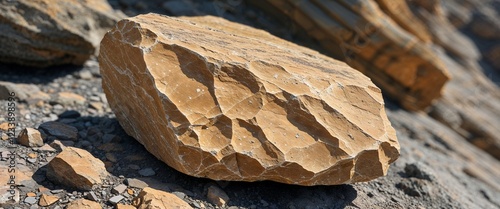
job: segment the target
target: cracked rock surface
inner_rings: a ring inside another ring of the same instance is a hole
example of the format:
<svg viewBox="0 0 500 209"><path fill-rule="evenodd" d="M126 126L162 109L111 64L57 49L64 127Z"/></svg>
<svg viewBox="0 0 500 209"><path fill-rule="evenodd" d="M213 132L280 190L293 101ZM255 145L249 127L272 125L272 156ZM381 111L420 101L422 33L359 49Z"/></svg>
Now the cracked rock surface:
<svg viewBox="0 0 500 209"><path fill-rule="evenodd" d="M388 167L399 155L399 144L385 112L383 99L380 90L365 76L343 63L275 37L266 32L214 17L173 18L154 14L148 14L122 20L105 37L101 43L100 64L104 90L110 105L124 129L146 147L152 154L177 170L193 176L222 180L260 181L266 180L303 185L329 185L367 181L386 174Z"/></svg>

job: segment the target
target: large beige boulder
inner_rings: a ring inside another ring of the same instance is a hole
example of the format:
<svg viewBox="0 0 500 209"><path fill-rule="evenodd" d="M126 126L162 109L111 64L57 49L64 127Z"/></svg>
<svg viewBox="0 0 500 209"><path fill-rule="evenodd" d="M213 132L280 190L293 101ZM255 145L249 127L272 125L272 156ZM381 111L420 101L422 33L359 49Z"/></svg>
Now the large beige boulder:
<svg viewBox="0 0 500 209"><path fill-rule="evenodd" d="M1 27L0 40L0 62L14 63L24 65L43 67L54 65L67 64L82 64L95 52L104 33L116 23L120 19L126 17L121 13L115 12L108 3L104 0L69 1L65 0L20 0L10 1L0 1L0 29Z"/></svg>
<svg viewBox="0 0 500 209"><path fill-rule="evenodd" d="M386 116L381 91L367 77L343 63L275 37L266 32L214 17L173 18L154 14L146 14L120 21L115 28L106 34L101 44L100 63L104 91L117 118L128 134L134 137L154 155L172 167L189 175L220 180L260 181L265 180L304 185L327 185L366 181L385 175L389 166L399 156L399 147L394 130Z"/></svg>

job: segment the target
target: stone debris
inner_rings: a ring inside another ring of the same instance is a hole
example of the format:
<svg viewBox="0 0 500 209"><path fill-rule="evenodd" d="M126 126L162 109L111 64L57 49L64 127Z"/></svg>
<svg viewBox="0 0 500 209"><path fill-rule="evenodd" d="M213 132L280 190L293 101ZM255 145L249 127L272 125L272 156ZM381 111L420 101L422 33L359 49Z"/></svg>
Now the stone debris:
<svg viewBox="0 0 500 209"><path fill-rule="evenodd" d="M86 98L78 94L77 94L70 92L59 92L55 98L54 102L59 104L66 105L74 105L72 104L80 105L84 105L86 101Z"/></svg>
<svg viewBox="0 0 500 209"><path fill-rule="evenodd" d="M41 91L39 87L35 85L31 84L14 83L2 81L0 81L0 100L6 100L10 97L9 93L14 92L15 94L14 98L15 98L20 101L25 101L29 103L30 104L34 104L40 101L47 101L51 98L50 97L49 95Z"/></svg>
<svg viewBox="0 0 500 209"><path fill-rule="evenodd" d="M117 204L116 207L116 209L135 209L137 208L131 205Z"/></svg>
<svg viewBox="0 0 500 209"><path fill-rule="evenodd" d="M17 0L15 1L0 1L0 15L2 32L0 35L0 42L2 46L0 49L0 62L14 63L22 65L26 65L40 67L45 67L53 65L70 64L82 65L95 52L100 40L105 32L118 20L126 16L121 13L114 11L108 3L103 0L77 1L69 4L64 0L41 0L37 1L27 0Z"/></svg>
<svg viewBox="0 0 500 209"><path fill-rule="evenodd" d="M35 197L26 197L24 200L24 202L31 205L36 203L37 202L37 198Z"/></svg>
<svg viewBox="0 0 500 209"><path fill-rule="evenodd" d="M59 197L51 195L42 194L40 197L38 204L43 207L47 207L55 203L59 200Z"/></svg>
<svg viewBox="0 0 500 209"><path fill-rule="evenodd" d="M61 140L69 140L76 141L78 138L78 132L77 128L74 127L63 123L51 121L50 122L46 122L40 125L38 129L42 131L46 134L54 137Z"/></svg>
<svg viewBox="0 0 500 209"><path fill-rule="evenodd" d="M44 143L40 133L38 130L31 128L24 128L19 134L17 139L20 144L29 147L40 147L44 145Z"/></svg>
<svg viewBox="0 0 500 209"><path fill-rule="evenodd" d="M142 169L138 171L141 176L147 177L154 176L156 174L154 170L151 168L145 168L143 169Z"/></svg>
<svg viewBox="0 0 500 209"><path fill-rule="evenodd" d="M126 197L123 196L121 195L117 195L112 197L107 201L109 202L114 205L115 205Z"/></svg>
<svg viewBox="0 0 500 209"><path fill-rule="evenodd" d="M149 186L148 184L141 180L133 178L127 178L125 182L126 182L126 184L130 187L142 189Z"/></svg>
<svg viewBox="0 0 500 209"><path fill-rule="evenodd" d="M229 196L220 188L216 186L212 185L208 187L207 194L207 198L211 203L220 207L226 205L229 201Z"/></svg>
<svg viewBox="0 0 500 209"><path fill-rule="evenodd" d="M300 185L329 185L368 181L386 174L390 163L394 162L399 156L399 147L394 130L387 119L380 90L367 77L343 63L275 37L266 32L214 17L173 18L154 14L146 14L120 21L115 28L106 34L101 44L100 63L104 91L118 120L126 132L138 140L155 156L179 171L190 175L218 180L258 181L267 180ZM436 76L438 84L442 77ZM428 71L429 75L433 75L435 71Z"/></svg>
<svg viewBox="0 0 500 209"><path fill-rule="evenodd" d="M94 185L101 184L103 179L108 175L104 166L104 163L98 159L94 157L88 152L79 148L67 147L53 159L49 163L47 167L47 176L51 181L60 183L61 184L83 190L91 190Z"/></svg>
<svg viewBox="0 0 500 209"><path fill-rule="evenodd" d="M102 207L99 203L92 201L84 199L79 199L77 200L72 201L67 205L66 209L101 209Z"/></svg>
<svg viewBox="0 0 500 209"><path fill-rule="evenodd" d="M124 192L127 188L127 186L123 184L120 184L118 185L114 187L113 186L112 193L115 194L120 194Z"/></svg>
<svg viewBox="0 0 500 209"><path fill-rule="evenodd" d="M443 86L449 79L449 75L444 64L436 55L430 45L426 44L432 37L423 23L415 17L404 0L377 0L347 1L343 0L323 1L266 0L253 2L274 14L285 14L307 32L311 36L319 41L322 46L336 57L343 59L351 66L370 77L373 81L379 87L388 95L399 102L405 108L411 110L421 110L431 105L432 101L440 97Z"/></svg>
<svg viewBox="0 0 500 209"><path fill-rule="evenodd" d="M145 187L133 201L132 205L138 209L161 208L167 208L188 209L193 209L190 205L176 196L170 193L150 188L151 187Z"/></svg>

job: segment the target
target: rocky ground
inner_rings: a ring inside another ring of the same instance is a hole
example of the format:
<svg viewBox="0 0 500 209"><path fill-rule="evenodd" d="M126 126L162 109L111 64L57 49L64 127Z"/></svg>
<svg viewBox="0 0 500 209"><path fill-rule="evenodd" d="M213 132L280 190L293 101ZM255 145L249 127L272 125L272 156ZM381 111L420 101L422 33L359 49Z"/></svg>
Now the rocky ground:
<svg viewBox="0 0 500 209"><path fill-rule="evenodd" d="M9 102L1 88L7 84L0 83L0 110L0 127L2 134L0 142L2 182L8 178L4 173L11 163L9 153L15 156L16 181L20 192L18 203L2 206L6 208L64 208L73 201L83 198L97 202L104 208L115 208L116 204L129 205L146 183L150 187L172 193L194 208L391 208L500 208L500 163L490 155L469 143L464 137L422 112L408 112L386 98L387 114L397 132L401 148L401 156L391 167L387 176L370 182L347 185L303 187L269 182L219 182L187 176L170 168L150 154L136 141L127 135L115 119L102 90L98 62L93 58L81 66L61 66L41 70L4 64L0 64L0 80L24 85L15 85L7 89L25 96L15 101L16 135L25 128L35 128L45 131L43 147L31 147L9 142L5 125L8 119ZM212 14L268 30L281 37L314 48L318 47L314 42L296 33L292 33L290 28L281 26L278 21L239 1L218 2L208 1L199 2L191 1L110 1L110 4L130 16L151 11L171 15L191 15ZM68 188L47 178L47 165L60 151L61 146L76 147L86 150L103 162L111 175L101 184L86 192ZM53 132L66 132L75 128L78 136L65 140L55 139ZM214 195L224 199L224 195L212 188L221 189L229 198L226 205L220 206L210 197ZM1 187L0 201L5 202L8 197L8 188ZM45 123L54 121L61 123L57 126L50 126Z"/></svg>

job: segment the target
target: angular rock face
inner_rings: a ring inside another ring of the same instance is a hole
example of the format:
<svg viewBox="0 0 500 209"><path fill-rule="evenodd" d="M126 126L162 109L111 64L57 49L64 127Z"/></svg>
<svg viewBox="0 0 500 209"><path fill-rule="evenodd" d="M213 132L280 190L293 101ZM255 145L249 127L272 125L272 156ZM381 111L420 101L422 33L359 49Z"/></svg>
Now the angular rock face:
<svg viewBox="0 0 500 209"><path fill-rule="evenodd" d="M90 190L94 185L102 183L102 179L106 178L108 174L105 169L104 163L85 150L71 147L68 147L51 160L47 166L47 177L52 181L57 182L70 187L83 190Z"/></svg>
<svg viewBox="0 0 500 209"><path fill-rule="evenodd" d="M394 130L387 119L380 90L366 77L343 63L275 37L262 31L214 17L174 18L152 14L147 14L120 21L115 28L106 34L101 44L100 62L104 91L117 118L128 134L136 138L154 155L172 167L186 174L220 180L233 180L252 181L267 180L304 185L327 185L366 181L385 175L389 166L399 156L399 147Z"/></svg>
<svg viewBox="0 0 500 209"><path fill-rule="evenodd" d="M40 67L63 64L81 64L93 54L99 43L104 33L118 20L125 16L120 13L116 13L106 1L100 0L74 1L58 0L18 0L14 1L0 1L0 26L1 30L0 37L0 62L14 63L24 65Z"/></svg>
<svg viewBox="0 0 500 209"><path fill-rule="evenodd" d="M429 106L434 99L439 98L441 89L449 78L446 68L433 52L430 46L425 43L430 41L431 36L422 23L412 14L405 1L401 0L388 1L384 0L369 0L351 1L341 0L329 1L323 0L313 1L270 0L266 1L248 1L270 10L274 9L277 15L284 14L295 22L311 36L319 41L323 47L336 57L343 59L351 66L371 78L383 91L396 100L404 107L411 110L419 110Z"/></svg>
<svg viewBox="0 0 500 209"><path fill-rule="evenodd" d="M145 187L133 201L132 205L139 209L162 208L190 209L193 209L189 204L173 194L148 187Z"/></svg>

